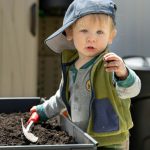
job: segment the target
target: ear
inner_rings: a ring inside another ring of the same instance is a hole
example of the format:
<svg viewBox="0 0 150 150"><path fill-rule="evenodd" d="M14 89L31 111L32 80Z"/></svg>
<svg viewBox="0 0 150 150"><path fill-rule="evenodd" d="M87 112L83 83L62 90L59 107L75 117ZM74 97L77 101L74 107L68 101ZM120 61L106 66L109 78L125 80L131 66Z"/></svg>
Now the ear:
<svg viewBox="0 0 150 150"><path fill-rule="evenodd" d="M68 41L71 41L73 38L73 34L72 27L70 27L65 30L66 34L66 37Z"/></svg>
<svg viewBox="0 0 150 150"><path fill-rule="evenodd" d="M117 30L115 29L113 29L110 34L109 40L108 44L112 44L113 41L117 34Z"/></svg>

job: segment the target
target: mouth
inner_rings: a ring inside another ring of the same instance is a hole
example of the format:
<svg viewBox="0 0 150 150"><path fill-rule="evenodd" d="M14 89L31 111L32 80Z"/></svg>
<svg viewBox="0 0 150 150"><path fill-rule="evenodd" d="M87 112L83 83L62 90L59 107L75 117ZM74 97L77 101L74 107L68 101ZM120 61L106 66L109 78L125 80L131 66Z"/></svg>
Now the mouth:
<svg viewBox="0 0 150 150"><path fill-rule="evenodd" d="M89 51L92 51L96 49L92 46L88 46L85 48Z"/></svg>

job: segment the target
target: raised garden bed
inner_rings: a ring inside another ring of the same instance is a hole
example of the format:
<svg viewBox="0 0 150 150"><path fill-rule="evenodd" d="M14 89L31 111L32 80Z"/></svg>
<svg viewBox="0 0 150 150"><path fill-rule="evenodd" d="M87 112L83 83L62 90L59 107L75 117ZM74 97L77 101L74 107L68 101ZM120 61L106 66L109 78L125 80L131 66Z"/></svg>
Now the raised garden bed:
<svg viewBox="0 0 150 150"><path fill-rule="evenodd" d="M33 105L37 105L41 102L39 97L20 97L16 98L0 98L0 131L1 129L0 138L0 149L11 150L64 150L72 150L76 149L80 150L85 149L92 150L97 149L97 141L96 141L91 137L80 129L68 119L62 116L58 116L57 118L50 119L45 123L35 124L33 128L32 129L32 133L39 137L38 142L34 144L26 140L24 136L23 135L21 127L21 118L23 118L25 123L27 121L30 115L31 114L27 113Z"/></svg>
<svg viewBox="0 0 150 150"><path fill-rule="evenodd" d="M23 134L21 126L21 122L20 118L23 118L26 123L27 121L30 116L30 114L28 113L23 113L19 112L21 113L13 113L9 114L1 113L0 116L0 132L1 130L0 137L0 145L6 145L4 146L15 145L28 145L32 144L37 145L45 145L68 144L75 144L75 142L72 136L70 136L64 131L63 131L58 123L57 118L54 118L43 123L39 123L34 125L31 132L35 135L39 137L38 141L36 143L32 143L25 138Z"/></svg>

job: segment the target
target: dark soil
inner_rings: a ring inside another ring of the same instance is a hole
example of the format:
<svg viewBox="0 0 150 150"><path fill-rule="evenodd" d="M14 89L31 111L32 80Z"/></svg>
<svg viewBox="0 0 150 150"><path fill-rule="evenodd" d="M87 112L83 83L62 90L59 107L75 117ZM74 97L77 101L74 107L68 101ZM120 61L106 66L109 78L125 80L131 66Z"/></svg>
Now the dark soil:
<svg viewBox="0 0 150 150"><path fill-rule="evenodd" d="M30 116L29 113L17 113L7 114L1 113L0 116L0 146L4 146L21 145L28 145L32 144L39 145L49 145L64 144L68 144L75 143L74 139L70 136L64 131L62 131L58 123L56 118L50 119L46 122L45 123L41 123L35 124L32 128L32 133L40 138L38 140L36 143L32 143L27 140L24 136L22 131L21 122L21 118L23 118L25 124Z"/></svg>

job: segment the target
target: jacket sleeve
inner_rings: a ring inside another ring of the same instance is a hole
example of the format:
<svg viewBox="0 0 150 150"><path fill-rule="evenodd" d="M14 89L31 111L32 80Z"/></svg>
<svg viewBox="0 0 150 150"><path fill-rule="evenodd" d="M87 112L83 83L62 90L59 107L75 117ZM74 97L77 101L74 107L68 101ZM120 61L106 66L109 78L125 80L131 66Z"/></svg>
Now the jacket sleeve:
<svg viewBox="0 0 150 150"><path fill-rule="evenodd" d="M40 116L41 120L45 120L49 118L51 118L57 115L61 112L62 109L65 109L65 104L63 103L61 95L62 89L63 80L61 79L60 85L58 90L57 90L56 94L51 97L49 98L51 99L46 100L43 104L39 105L36 107L37 111Z"/></svg>
<svg viewBox="0 0 150 150"><path fill-rule="evenodd" d="M127 68L129 73L128 77L124 80L119 80L116 78L115 78L114 74L113 76L115 83L117 92L119 97L123 99L130 98L132 98L136 96L140 93L141 87L141 81L140 79L132 69L128 68Z"/></svg>

